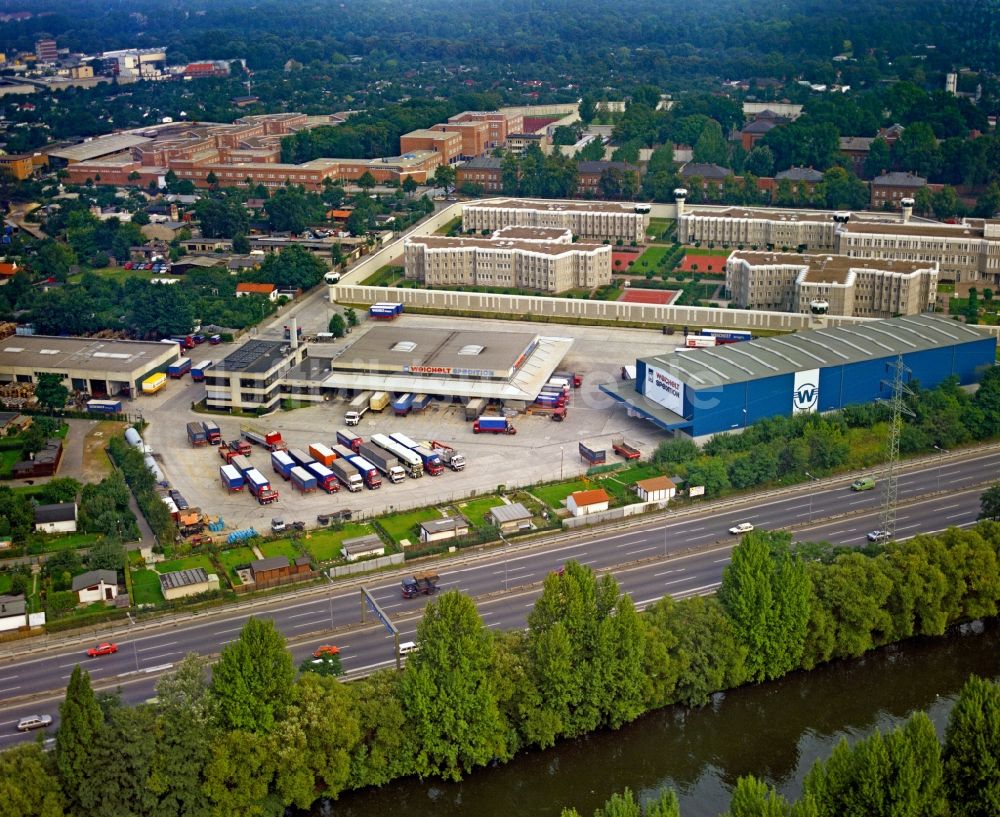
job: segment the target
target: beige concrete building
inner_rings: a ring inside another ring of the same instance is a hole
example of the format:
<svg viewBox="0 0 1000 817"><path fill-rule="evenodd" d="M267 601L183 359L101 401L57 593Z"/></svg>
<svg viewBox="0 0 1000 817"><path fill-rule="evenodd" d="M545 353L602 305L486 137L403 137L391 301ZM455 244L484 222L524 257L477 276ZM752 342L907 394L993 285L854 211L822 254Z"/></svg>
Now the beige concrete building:
<svg viewBox="0 0 1000 817"><path fill-rule="evenodd" d="M832 214L813 211L736 208L705 210L687 210L678 203L678 239L685 243L713 244L720 246L742 246L747 249L795 249L799 247L817 250L834 248L837 224L832 220Z"/></svg>
<svg viewBox="0 0 1000 817"><path fill-rule="evenodd" d="M261 409L267 411L277 408L280 402L282 381L288 371L302 362L306 352L305 347L297 344L296 337L296 325L294 319L291 323L291 340L286 342L250 340L210 369L205 378L206 396L206 406L212 409L253 411Z"/></svg>
<svg viewBox="0 0 1000 817"><path fill-rule="evenodd" d="M920 314L933 306L937 292L937 264L891 261L874 262L837 255L809 255L737 251L731 254L727 262L727 285L734 304L744 308L875 318Z"/></svg>
<svg viewBox="0 0 1000 817"><path fill-rule="evenodd" d="M642 242L649 222L648 206L625 203L582 201L554 201L519 199L507 199L468 205L463 209L463 228L466 232L487 230L494 231L505 227L516 226L567 229L577 236L604 241Z"/></svg>
<svg viewBox="0 0 1000 817"><path fill-rule="evenodd" d="M405 274L408 279L421 281L430 286L474 286L511 287L557 293L576 288L590 289L611 283L611 246L607 244L573 244L568 229L554 240L543 237L548 233L558 231L530 228L506 228L509 238L476 238L427 236L407 238L404 245ZM513 236L523 232L529 236L522 240ZM533 232L539 233L540 237L530 237Z"/></svg>

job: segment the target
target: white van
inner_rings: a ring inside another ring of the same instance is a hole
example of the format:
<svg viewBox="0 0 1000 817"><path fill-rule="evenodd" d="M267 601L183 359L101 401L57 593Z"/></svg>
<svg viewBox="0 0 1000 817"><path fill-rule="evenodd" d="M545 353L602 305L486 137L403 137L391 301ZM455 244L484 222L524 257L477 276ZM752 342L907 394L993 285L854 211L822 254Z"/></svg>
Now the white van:
<svg viewBox="0 0 1000 817"><path fill-rule="evenodd" d="M402 656L417 652L419 648L415 641L406 641L399 644L399 655Z"/></svg>

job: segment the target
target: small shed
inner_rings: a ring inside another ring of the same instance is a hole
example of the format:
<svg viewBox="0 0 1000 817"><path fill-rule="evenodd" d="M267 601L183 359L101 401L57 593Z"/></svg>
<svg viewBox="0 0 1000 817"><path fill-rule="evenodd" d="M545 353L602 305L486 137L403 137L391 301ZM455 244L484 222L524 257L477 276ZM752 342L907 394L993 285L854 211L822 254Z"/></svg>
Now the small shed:
<svg viewBox="0 0 1000 817"><path fill-rule="evenodd" d="M266 583L282 579L291 575L290 563L288 557L283 554L251 562L250 567L255 583L259 584Z"/></svg>
<svg viewBox="0 0 1000 817"><path fill-rule="evenodd" d="M219 589L220 583L217 574L210 574L202 567L164 573L159 576L161 591L166 600L172 600Z"/></svg>
<svg viewBox="0 0 1000 817"><path fill-rule="evenodd" d="M385 546L379 537L373 534L344 540L341 551L343 557L350 562L363 558L383 556L385 552Z"/></svg>
<svg viewBox="0 0 1000 817"><path fill-rule="evenodd" d="M532 513L521 503L515 503L501 505L490 509L487 515L490 523L495 526L502 532L510 532L530 527Z"/></svg>
<svg viewBox="0 0 1000 817"><path fill-rule="evenodd" d="M78 594L78 599L81 604L91 603L97 601L112 601L118 597L117 575L115 571L109 570L92 570L73 578L72 590Z"/></svg>
<svg viewBox="0 0 1000 817"><path fill-rule="evenodd" d="M76 532L78 511L76 502L41 505L35 509L35 530L48 533L69 533Z"/></svg>
<svg viewBox="0 0 1000 817"><path fill-rule="evenodd" d="M664 476L660 476L638 481L635 487L637 495L642 502L649 502L668 501L674 497L676 493L676 485L668 478Z"/></svg>
<svg viewBox="0 0 1000 817"><path fill-rule="evenodd" d="M468 521L461 516L454 516L420 523L420 541L426 543L467 536L470 530Z"/></svg>
<svg viewBox="0 0 1000 817"><path fill-rule="evenodd" d="M610 501L609 495L602 489L593 489L571 493L567 499L566 504L571 513L575 518L608 510Z"/></svg>

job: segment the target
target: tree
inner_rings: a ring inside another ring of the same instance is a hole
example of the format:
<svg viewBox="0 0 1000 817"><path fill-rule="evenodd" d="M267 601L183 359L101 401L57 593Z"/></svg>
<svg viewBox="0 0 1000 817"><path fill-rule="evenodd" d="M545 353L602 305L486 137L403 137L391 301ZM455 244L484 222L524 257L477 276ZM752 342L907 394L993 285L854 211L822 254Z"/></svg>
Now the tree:
<svg viewBox="0 0 1000 817"><path fill-rule="evenodd" d="M155 717L153 709L147 706L124 707L115 699L106 717L106 723L96 732L91 751L92 766L80 788L80 803L83 814L103 814L112 817L129 817L149 814L156 803L156 796L148 787L156 750Z"/></svg>
<svg viewBox="0 0 1000 817"><path fill-rule="evenodd" d="M69 245L52 239L45 239L38 248L37 265L37 271L47 276L52 276L61 281L65 280L72 266L78 262L77 255Z"/></svg>
<svg viewBox="0 0 1000 817"><path fill-rule="evenodd" d="M217 188L218 184L218 179L212 170L207 174L205 180L208 185L212 188Z"/></svg>
<svg viewBox="0 0 1000 817"><path fill-rule="evenodd" d="M40 404L51 411L64 408L69 396L69 391L63 383L63 378L60 374L46 373L39 373L37 377L35 393Z"/></svg>
<svg viewBox="0 0 1000 817"><path fill-rule="evenodd" d="M589 141L582 147L575 157L580 161L600 161L604 159L605 151L605 147L602 139L598 136Z"/></svg>
<svg viewBox="0 0 1000 817"><path fill-rule="evenodd" d="M959 211L960 204L955 189L948 185L944 185L941 189L935 192L932 197L932 206L935 216L939 219L946 219L955 216Z"/></svg>
<svg viewBox="0 0 1000 817"><path fill-rule="evenodd" d="M937 140L932 128L925 122L914 122L907 126L900 137L894 144L892 150L896 164L901 170L913 172L923 176L932 176L936 174L940 163L940 152Z"/></svg>
<svg viewBox="0 0 1000 817"><path fill-rule="evenodd" d="M428 605L417 631L420 650L409 659L401 690L404 711L416 744L416 772L422 776L437 775L456 781L462 774L505 754L503 729L490 675L490 639L471 599L452 590Z"/></svg>
<svg viewBox="0 0 1000 817"><path fill-rule="evenodd" d="M743 165L744 171L752 174L758 177L770 177L773 171L774 165L774 153L765 145L753 147L747 155Z"/></svg>
<svg viewBox="0 0 1000 817"><path fill-rule="evenodd" d="M412 176L408 175L403 181L401 185L402 191L410 197L418 188L418 184Z"/></svg>
<svg viewBox="0 0 1000 817"><path fill-rule="evenodd" d="M971 675L963 688L950 714L944 738L943 765L944 785L952 812L957 817L991 817L1000 813L1000 686L986 679Z"/></svg>
<svg viewBox="0 0 1000 817"><path fill-rule="evenodd" d="M223 648L218 663L213 667L211 689L219 703L221 723L226 727L256 733L269 733L284 714L291 699L295 671L290 654L286 651L284 638L276 628L273 621L251 617L243 627L239 639Z"/></svg>
<svg viewBox="0 0 1000 817"><path fill-rule="evenodd" d="M356 327L358 324L358 319L356 311L352 308L349 307L344 309L344 313L348 326L352 327Z"/></svg>
<svg viewBox="0 0 1000 817"><path fill-rule="evenodd" d="M985 491L980 498L980 510L979 519L987 519L1000 520L1000 484L996 484Z"/></svg>
<svg viewBox="0 0 1000 817"><path fill-rule="evenodd" d="M729 153L729 148L722 131L720 124L714 120L708 120L704 125L693 147L693 158L695 162L715 164L728 167Z"/></svg>
<svg viewBox="0 0 1000 817"><path fill-rule="evenodd" d="M450 188L454 186L456 177L456 171L454 167L450 165L442 164L435 169L434 178L434 182L437 186L442 188L447 192Z"/></svg>
<svg viewBox="0 0 1000 817"><path fill-rule="evenodd" d="M245 234L241 233L236 233L232 239L232 248L234 253L241 254L248 254L251 250L251 246L249 240Z"/></svg>
<svg viewBox="0 0 1000 817"><path fill-rule="evenodd" d="M789 808L787 801L772 787L752 776L739 777L732 793L729 810L724 817L787 817Z"/></svg>
<svg viewBox="0 0 1000 817"><path fill-rule="evenodd" d="M55 746L55 762L63 790L69 803L75 808L82 805L81 792L93 770L94 762L94 744L103 727L104 716L92 690L89 674L76 665L72 671L64 701L60 706L60 724Z"/></svg>
<svg viewBox="0 0 1000 817"><path fill-rule="evenodd" d="M40 743L24 743L0 752L0 803L3 803L4 817L61 817L65 812L65 798L56 775L56 770L52 755L44 752Z"/></svg>
<svg viewBox="0 0 1000 817"><path fill-rule="evenodd" d="M92 547L87 557L88 567L92 570L102 570L119 571L124 568L125 560L125 550L121 543L113 539L103 539Z"/></svg>
<svg viewBox="0 0 1000 817"><path fill-rule="evenodd" d="M356 181L357 186L361 188L366 193L376 186L377 181L371 172L366 170Z"/></svg>
<svg viewBox="0 0 1000 817"><path fill-rule="evenodd" d="M345 333L345 322L343 316L339 313L334 313L329 320L328 331L331 333L337 338L343 337Z"/></svg>
<svg viewBox="0 0 1000 817"><path fill-rule="evenodd" d="M864 169L866 178L873 178L891 170L891 160L889 143L883 137L877 137L870 145L868 154L865 160Z"/></svg>
<svg viewBox="0 0 1000 817"><path fill-rule="evenodd" d="M726 567L718 596L733 623L738 637L748 651L747 666L750 680L759 681L780 677L798 666L802 655L809 618L812 589L804 564L791 554L789 534L755 531L746 535L734 551L731 563Z"/></svg>

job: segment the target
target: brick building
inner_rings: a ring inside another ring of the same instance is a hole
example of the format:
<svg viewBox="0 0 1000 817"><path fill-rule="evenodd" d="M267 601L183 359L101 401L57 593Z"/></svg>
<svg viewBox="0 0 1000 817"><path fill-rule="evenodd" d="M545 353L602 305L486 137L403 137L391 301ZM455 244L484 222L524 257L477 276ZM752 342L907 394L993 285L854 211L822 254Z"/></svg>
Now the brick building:
<svg viewBox="0 0 1000 817"><path fill-rule="evenodd" d="M602 177L606 171L619 171L622 175L629 174L634 174L637 185L640 177L640 168L625 162L613 161L582 161L577 164L578 175L577 194L582 197L603 198L600 182Z"/></svg>
<svg viewBox="0 0 1000 817"><path fill-rule="evenodd" d="M465 185L475 185L485 193L501 193L503 188L502 169L502 160L494 157L479 157L459 165L456 170L456 186L461 189Z"/></svg>
<svg viewBox="0 0 1000 817"><path fill-rule="evenodd" d="M927 179L909 172L887 172L871 180L871 207L876 208L881 208L887 205L895 209L901 209L900 201L905 198L911 197L920 189L927 186Z"/></svg>

